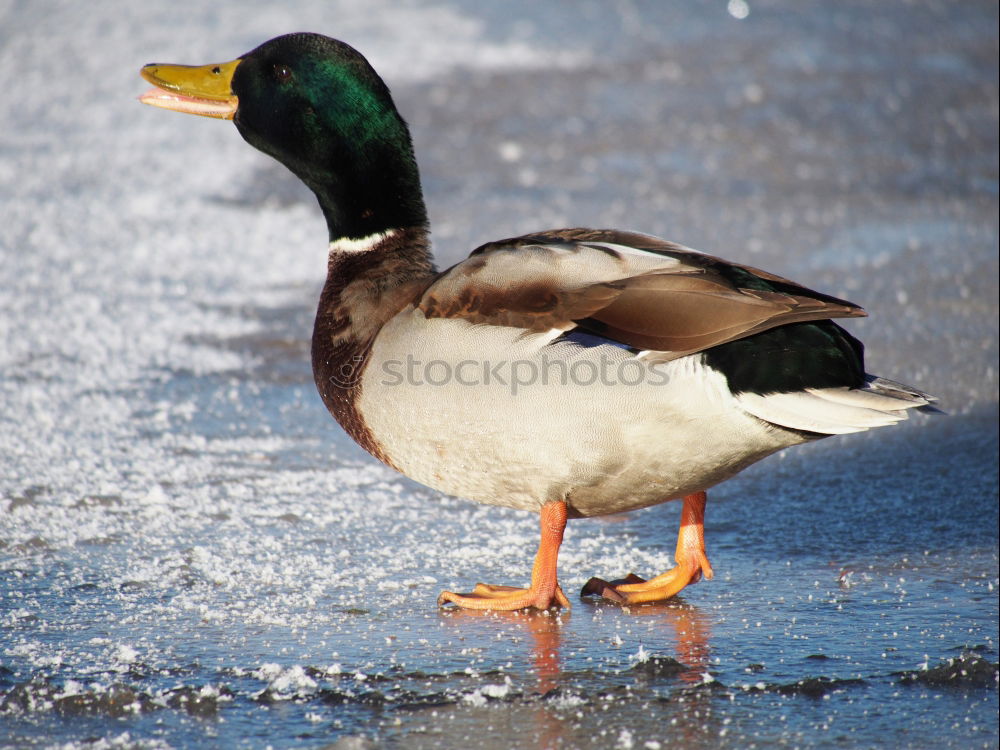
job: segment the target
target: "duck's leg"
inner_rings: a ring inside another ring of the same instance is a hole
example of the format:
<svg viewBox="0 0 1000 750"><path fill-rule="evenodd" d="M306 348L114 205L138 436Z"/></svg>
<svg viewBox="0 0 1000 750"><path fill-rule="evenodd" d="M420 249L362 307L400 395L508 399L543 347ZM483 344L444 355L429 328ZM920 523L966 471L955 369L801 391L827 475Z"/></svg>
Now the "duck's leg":
<svg viewBox="0 0 1000 750"><path fill-rule="evenodd" d="M610 583L598 578L591 578L582 590L581 595L596 594L615 602L628 605L665 600L673 596L690 583L698 581L703 575L707 579L713 578L713 571L707 558L704 542L704 513L707 497L705 492L697 492L684 498L675 557L677 564L672 570L647 581L633 575L623 580Z"/></svg>
<svg viewBox="0 0 1000 750"><path fill-rule="evenodd" d="M567 519L567 510L565 502L559 501L545 504L540 512L541 540L532 571L531 584L527 589L478 583L471 594L458 594L447 591L441 593L438 600L439 606L449 602L464 608L508 611L528 608L547 609L553 606L569 608L570 604L557 582L557 559Z"/></svg>

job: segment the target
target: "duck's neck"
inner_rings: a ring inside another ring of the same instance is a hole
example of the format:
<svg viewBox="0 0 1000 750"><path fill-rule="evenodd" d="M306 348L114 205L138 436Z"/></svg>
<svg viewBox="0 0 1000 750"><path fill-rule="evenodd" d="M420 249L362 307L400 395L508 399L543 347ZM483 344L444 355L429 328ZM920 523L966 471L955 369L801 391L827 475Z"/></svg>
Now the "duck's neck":
<svg viewBox="0 0 1000 750"><path fill-rule="evenodd" d="M428 219L422 192L419 173L408 128L395 112L389 120L393 126L377 130L383 137L376 137L371 133L351 139L333 139L310 160L284 159L286 165L301 178L315 194L325 217L331 242L344 238L360 240L394 229L415 227L427 229Z"/></svg>
<svg viewBox="0 0 1000 750"><path fill-rule="evenodd" d="M375 336L390 319L415 301L436 275L430 258L427 229L423 226L382 230L366 238L343 237L331 242L327 276L318 307L312 342L313 374L320 396L331 413L353 439L377 458L392 465L368 430L356 407L363 376L367 368Z"/></svg>
<svg viewBox="0 0 1000 750"><path fill-rule="evenodd" d="M428 232L424 225L382 230L363 238L341 237L330 241L327 277L321 296L316 324L316 331L323 327L326 333L335 333L334 340L349 338L361 342L369 341L387 321L413 300L413 295L426 286L436 273L430 254Z"/></svg>
<svg viewBox="0 0 1000 750"><path fill-rule="evenodd" d="M417 227L426 230L428 222L415 165L412 174L389 174L385 171L374 171L370 180L379 184L370 184L368 180L355 180L345 185L335 178L326 180L322 185L311 185L326 219L330 241L334 242L341 239L361 240L384 233L392 229L404 227Z"/></svg>
<svg viewBox="0 0 1000 750"><path fill-rule="evenodd" d="M357 137L343 146L328 146L317 164L292 161L290 165L317 196L327 222L330 238L328 271L317 314L313 340L314 371L322 394L330 407L324 383L338 378L337 369L357 371L358 357L363 358L380 328L410 302L416 288L427 283L435 271L430 255L427 216L412 146L405 123L395 114L385 137Z"/></svg>
<svg viewBox="0 0 1000 750"><path fill-rule="evenodd" d="M395 142L375 140L367 142L364 149L348 149L336 153L336 165L300 175L316 194L328 226L330 237L328 271L317 320L317 332L322 318L326 318L327 331L342 327L343 336L362 341L371 337L399 308L396 297L399 289L431 276L435 271L429 249L427 215L411 143L404 124L399 120L402 135Z"/></svg>

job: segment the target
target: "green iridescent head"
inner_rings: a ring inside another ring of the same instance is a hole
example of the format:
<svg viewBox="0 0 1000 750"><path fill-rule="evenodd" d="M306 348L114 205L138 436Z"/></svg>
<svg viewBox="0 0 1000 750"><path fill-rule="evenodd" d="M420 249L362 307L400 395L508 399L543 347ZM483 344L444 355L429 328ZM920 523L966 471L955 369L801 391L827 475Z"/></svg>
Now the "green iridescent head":
<svg viewBox="0 0 1000 750"><path fill-rule="evenodd" d="M193 67L152 64L143 68L143 75L160 89L142 97L149 103L186 112L232 119L247 142L286 165L316 193L329 225L331 238L367 236L386 229L427 224L409 130L394 105L387 86L362 55L345 43L318 34L300 33L274 38L230 63Z"/></svg>

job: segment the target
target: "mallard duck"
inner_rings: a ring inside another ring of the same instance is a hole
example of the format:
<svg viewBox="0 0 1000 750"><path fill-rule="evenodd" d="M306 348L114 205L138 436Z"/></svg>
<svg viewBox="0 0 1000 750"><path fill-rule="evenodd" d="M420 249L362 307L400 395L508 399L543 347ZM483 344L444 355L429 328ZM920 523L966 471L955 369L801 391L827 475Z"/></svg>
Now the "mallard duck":
<svg viewBox="0 0 1000 750"><path fill-rule="evenodd" d="M557 579L557 558L567 520L625 512L676 499L683 501L675 568L653 578L591 579L582 592L627 605L669 599L690 583L712 576L703 536L706 490L781 448L901 421L909 408L933 408L927 393L865 373L862 344L831 319L865 316L861 307L750 266L735 264L662 239L627 231L576 228L544 231L481 245L465 260L443 271L436 270L430 253L428 220L410 134L382 80L362 55L344 42L307 32L274 38L232 62L199 66L147 64L141 75L155 86L140 101L159 107L233 121L244 140L283 163L315 193L329 229L328 275L320 297L312 341L313 372L322 401L347 433L371 455L414 480L453 496L540 513L541 539L528 588L479 584L468 595L444 591L438 601L472 609L509 610L571 606Z"/></svg>

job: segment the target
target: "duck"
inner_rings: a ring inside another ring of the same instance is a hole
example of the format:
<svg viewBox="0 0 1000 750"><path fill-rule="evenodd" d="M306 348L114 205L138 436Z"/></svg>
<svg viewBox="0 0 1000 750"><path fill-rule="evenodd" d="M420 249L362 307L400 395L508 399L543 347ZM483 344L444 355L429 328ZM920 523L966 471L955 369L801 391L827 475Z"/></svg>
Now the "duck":
<svg viewBox="0 0 1000 750"><path fill-rule="evenodd" d="M345 42L314 33L294 33L273 38L230 62L204 65L147 64L140 73L154 87L139 97L143 103L179 112L233 121L244 141L282 163L314 192L329 232L327 275L319 300L312 338L312 369L321 401L350 437L375 459L440 493L539 514L540 541L527 587L478 583L469 593L441 592L438 605L498 611L571 607L559 582L556 563L568 519L605 516L682 500L674 567L654 577L590 578L580 594L627 606L669 600L690 584L714 576L703 537L707 490L783 448L900 422L909 410L934 411L935 398L914 388L865 372L863 344L834 320L866 316L863 308L771 273L638 232L587 228L545 230L483 244L450 268L438 271L431 252L428 216L410 132L386 85L363 55Z"/></svg>

